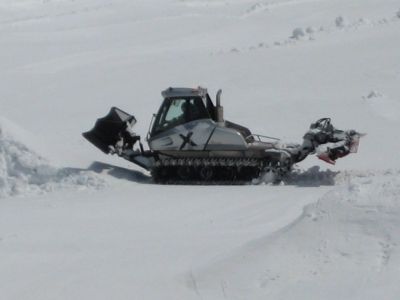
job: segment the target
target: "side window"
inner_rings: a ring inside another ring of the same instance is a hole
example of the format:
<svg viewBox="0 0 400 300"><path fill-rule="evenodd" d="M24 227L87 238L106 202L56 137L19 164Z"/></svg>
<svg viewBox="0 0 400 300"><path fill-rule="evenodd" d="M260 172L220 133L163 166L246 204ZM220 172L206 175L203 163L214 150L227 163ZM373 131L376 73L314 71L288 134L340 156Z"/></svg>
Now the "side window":
<svg viewBox="0 0 400 300"><path fill-rule="evenodd" d="M184 122L184 112L183 112L186 100L184 99L172 99L170 100L166 100L161 108L157 117L155 121L154 129L153 130L153 135L178 125Z"/></svg>
<svg viewBox="0 0 400 300"><path fill-rule="evenodd" d="M204 105L204 104L201 98L194 98L189 100L188 104L189 108L186 115L186 119L189 121L206 118L210 118L210 116Z"/></svg>
<svg viewBox="0 0 400 300"><path fill-rule="evenodd" d="M169 122L182 117L183 115L183 111L182 106L186 100L180 99L176 99L172 101L169 107L169 109L165 118L165 121Z"/></svg>

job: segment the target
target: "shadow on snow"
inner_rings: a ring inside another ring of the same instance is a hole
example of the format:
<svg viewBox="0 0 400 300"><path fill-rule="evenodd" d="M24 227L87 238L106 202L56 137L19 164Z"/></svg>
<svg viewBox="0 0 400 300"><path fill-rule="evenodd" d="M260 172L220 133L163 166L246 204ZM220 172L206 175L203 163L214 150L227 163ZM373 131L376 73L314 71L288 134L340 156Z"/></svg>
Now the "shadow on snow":
<svg viewBox="0 0 400 300"><path fill-rule="evenodd" d="M337 171L326 170L322 171L317 165L306 170L295 170L286 177L283 181L285 185L303 187L308 187L331 186L335 185L335 178L341 172ZM98 173L105 173L117 179L122 179L138 183L147 184L153 184L154 182L150 176L143 173L143 172L113 165L106 163L95 161L86 169ZM200 185L215 185L215 183L208 183L204 182ZM249 182L250 186L253 183ZM256 183L260 185L260 182Z"/></svg>

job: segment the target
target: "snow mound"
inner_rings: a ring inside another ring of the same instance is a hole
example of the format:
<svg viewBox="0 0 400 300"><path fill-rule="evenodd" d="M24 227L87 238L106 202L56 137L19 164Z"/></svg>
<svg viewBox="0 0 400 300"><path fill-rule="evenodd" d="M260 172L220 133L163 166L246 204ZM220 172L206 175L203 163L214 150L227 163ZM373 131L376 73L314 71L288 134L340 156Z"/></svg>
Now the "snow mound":
<svg viewBox="0 0 400 300"><path fill-rule="evenodd" d="M306 28L306 32L309 34L312 34L318 31L317 28L313 27L314 26L310 26Z"/></svg>
<svg viewBox="0 0 400 300"><path fill-rule="evenodd" d="M28 194L40 194L61 189L101 188L105 183L93 172L85 170L78 170L63 168L58 168L52 165L43 157L38 154L29 134L8 120L0 118L0 198L4 197Z"/></svg>
<svg viewBox="0 0 400 300"><path fill-rule="evenodd" d="M370 99L375 98L380 98L384 96L381 92L374 90L373 90L365 97L364 96L364 100L365 98Z"/></svg>
<svg viewBox="0 0 400 300"><path fill-rule="evenodd" d="M247 9L245 15L247 15L256 14L256 13L268 11L268 5L265 3L260 3L258 2L254 4L249 8Z"/></svg>
<svg viewBox="0 0 400 300"><path fill-rule="evenodd" d="M300 39L304 37L305 36L305 32L304 32L303 28L298 27L293 30L292 37L294 39Z"/></svg>
<svg viewBox="0 0 400 300"><path fill-rule="evenodd" d="M335 19L335 23L336 27L340 28L344 28L344 27L348 26L348 22L347 21L344 17L340 16L339 16Z"/></svg>

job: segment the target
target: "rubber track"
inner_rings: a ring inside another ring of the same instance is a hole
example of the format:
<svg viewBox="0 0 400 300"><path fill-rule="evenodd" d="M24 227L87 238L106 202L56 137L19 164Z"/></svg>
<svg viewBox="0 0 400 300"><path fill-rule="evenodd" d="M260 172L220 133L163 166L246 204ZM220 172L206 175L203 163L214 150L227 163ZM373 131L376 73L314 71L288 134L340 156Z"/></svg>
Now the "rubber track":
<svg viewBox="0 0 400 300"><path fill-rule="evenodd" d="M166 158L168 159L163 159L156 162L155 167L170 166L187 166L204 167L208 166L229 167L243 167L247 166L254 167L263 167L264 161L260 159L250 158Z"/></svg>
<svg viewBox="0 0 400 300"><path fill-rule="evenodd" d="M248 158L166 158L156 162L155 166L155 170L153 170L153 177L155 182L165 184L199 185L243 185L251 183L251 179L247 180L243 180L235 178L228 180L224 178L211 180L191 179L180 179L175 176L172 178L158 178L157 171L163 168L177 167L182 167L186 166L200 169L204 167L221 168L234 168L239 171L242 168L254 168L253 172L261 171L265 167L265 163L262 159Z"/></svg>

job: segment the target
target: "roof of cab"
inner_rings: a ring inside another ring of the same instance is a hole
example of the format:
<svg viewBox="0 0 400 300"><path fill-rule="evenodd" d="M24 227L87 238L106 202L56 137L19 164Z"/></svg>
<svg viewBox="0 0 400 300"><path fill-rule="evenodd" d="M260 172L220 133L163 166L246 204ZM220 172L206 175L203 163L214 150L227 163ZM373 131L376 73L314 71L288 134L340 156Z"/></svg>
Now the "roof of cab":
<svg viewBox="0 0 400 300"><path fill-rule="evenodd" d="M207 89L201 87L195 88L182 88L170 87L163 91L162 92L162 96L165 98L176 97L195 96L202 97L206 96L207 92Z"/></svg>

